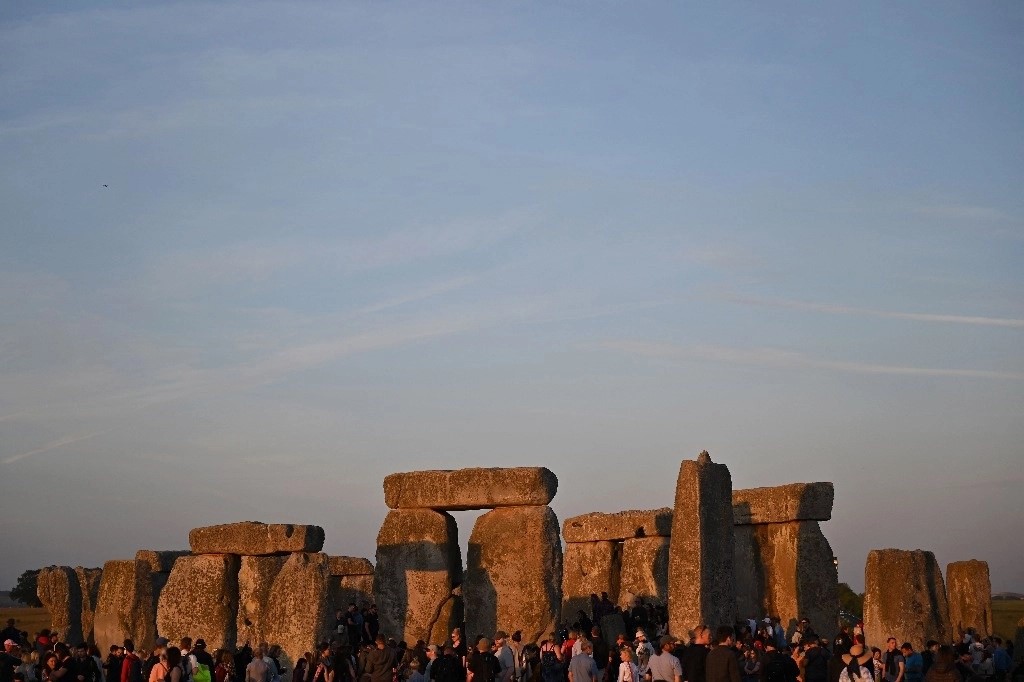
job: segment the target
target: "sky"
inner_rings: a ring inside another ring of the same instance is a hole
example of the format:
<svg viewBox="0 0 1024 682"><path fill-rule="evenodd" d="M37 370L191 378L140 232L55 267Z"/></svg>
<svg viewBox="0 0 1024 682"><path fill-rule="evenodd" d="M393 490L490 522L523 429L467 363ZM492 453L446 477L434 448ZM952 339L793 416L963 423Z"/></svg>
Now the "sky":
<svg viewBox="0 0 1024 682"><path fill-rule="evenodd" d="M558 475L557 516L672 505L679 463L705 450L729 467L736 489L811 480L836 483L834 519L821 525L838 557L840 578L859 590L869 549L932 549L941 563L978 557L990 563L993 589L1024 591L1020 546L1024 498L1024 4L1008 2L800 3L14 2L0 5L0 529L0 587L12 586L21 571L51 564L94 565L144 549L185 548L191 527L243 520L321 524L329 553L371 556L385 513L382 480L390 472L480 466L547 466ZM476 514L458 514L464 544Z"/></svg>

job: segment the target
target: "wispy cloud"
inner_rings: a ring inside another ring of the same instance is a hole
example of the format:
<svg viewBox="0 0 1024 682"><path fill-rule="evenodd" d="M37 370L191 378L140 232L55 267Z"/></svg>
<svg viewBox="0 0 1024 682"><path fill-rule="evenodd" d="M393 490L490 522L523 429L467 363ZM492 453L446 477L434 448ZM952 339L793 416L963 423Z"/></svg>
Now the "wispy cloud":
<svg viewBox="0 0 1024 682"><path fill-rule="evenodd" d="M12 464L21 460L42 454L70 445L95 438L109 432L109 430L97 432L82 435L76 435L64 437L50 442L38 448L16 454L8 457L1 461L4 464Z"/></svg>
<svg viewBox="0 0 1024 682"><path fill-rule="evenodd" d="M826 303L819 303L787 299L774 299L734 296L725 297L731 302L753 306L794 309L830 314L864 316L917 321L980 326L989 326L1013 328L1024 328L1024 319L995 317L897 311L890 311Z"/></svg>
<svg viewBox="0 0 1024 682"><path fill-rule="evenodd" d="M838 360L815 358L798 352L775 348L744 348L714 345L680 345L663 342L653 342L638 340L616 340L599 343L597 347L630 355L655 359L686 362L701 361L776 369L813 369L857 374L1013 380L1024 380L1024 373L1003 371L951 368L938 368L853 362Z"/></svg>

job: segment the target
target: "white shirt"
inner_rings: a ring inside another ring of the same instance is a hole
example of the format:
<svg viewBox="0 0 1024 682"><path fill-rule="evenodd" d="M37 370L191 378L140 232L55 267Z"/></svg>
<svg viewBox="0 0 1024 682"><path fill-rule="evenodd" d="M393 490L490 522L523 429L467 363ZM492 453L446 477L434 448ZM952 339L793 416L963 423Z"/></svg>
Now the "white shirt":
<svg viewBox="0 0 1024 682"><path fill-rule="evenodd" d="M637 665L629 661L621 661L619 668L619 673L617 682L641 682Z"/></svg>

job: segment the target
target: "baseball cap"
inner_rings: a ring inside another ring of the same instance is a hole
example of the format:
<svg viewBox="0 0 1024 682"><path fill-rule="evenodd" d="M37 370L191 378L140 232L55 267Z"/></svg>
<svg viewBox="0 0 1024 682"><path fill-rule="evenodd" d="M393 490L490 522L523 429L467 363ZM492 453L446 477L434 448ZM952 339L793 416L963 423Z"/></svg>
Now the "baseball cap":
<svg viewBox="0 0 1024 682"><path fill-rule="evenodd" d="M16 642L10 639L8 639L4 641L4 646L16 646Z"/></svg>

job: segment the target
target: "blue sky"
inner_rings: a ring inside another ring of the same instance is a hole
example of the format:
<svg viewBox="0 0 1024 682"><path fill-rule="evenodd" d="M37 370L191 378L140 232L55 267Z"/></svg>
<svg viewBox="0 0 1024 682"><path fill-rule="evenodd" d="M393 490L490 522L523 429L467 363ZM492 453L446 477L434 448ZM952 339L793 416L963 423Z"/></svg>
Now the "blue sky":
<svg viewBox="0 0 1024 682"><path fill-rule="evenodd" d="M25 569L53 563L94 565L145 548L183 548L190 527L243 519L321 524L331 552L370 556L385 509L380 482L393 470L546 464L560 477L557 515L670 505L679 462L705 449L730 467L736 488L825 479L837 483L835 518L823 527L839 557L841 578L860 587L867 550L884 547L933 549L941 561L987 558L996 590L1024 590L1018 547L1024 484L1024 136L1024 9L1016 3L862 3L852 6L776 3L11 3L0 9L0 496L4 506L0 586ZM459 516L466 539L472 514Z"/></svg>

